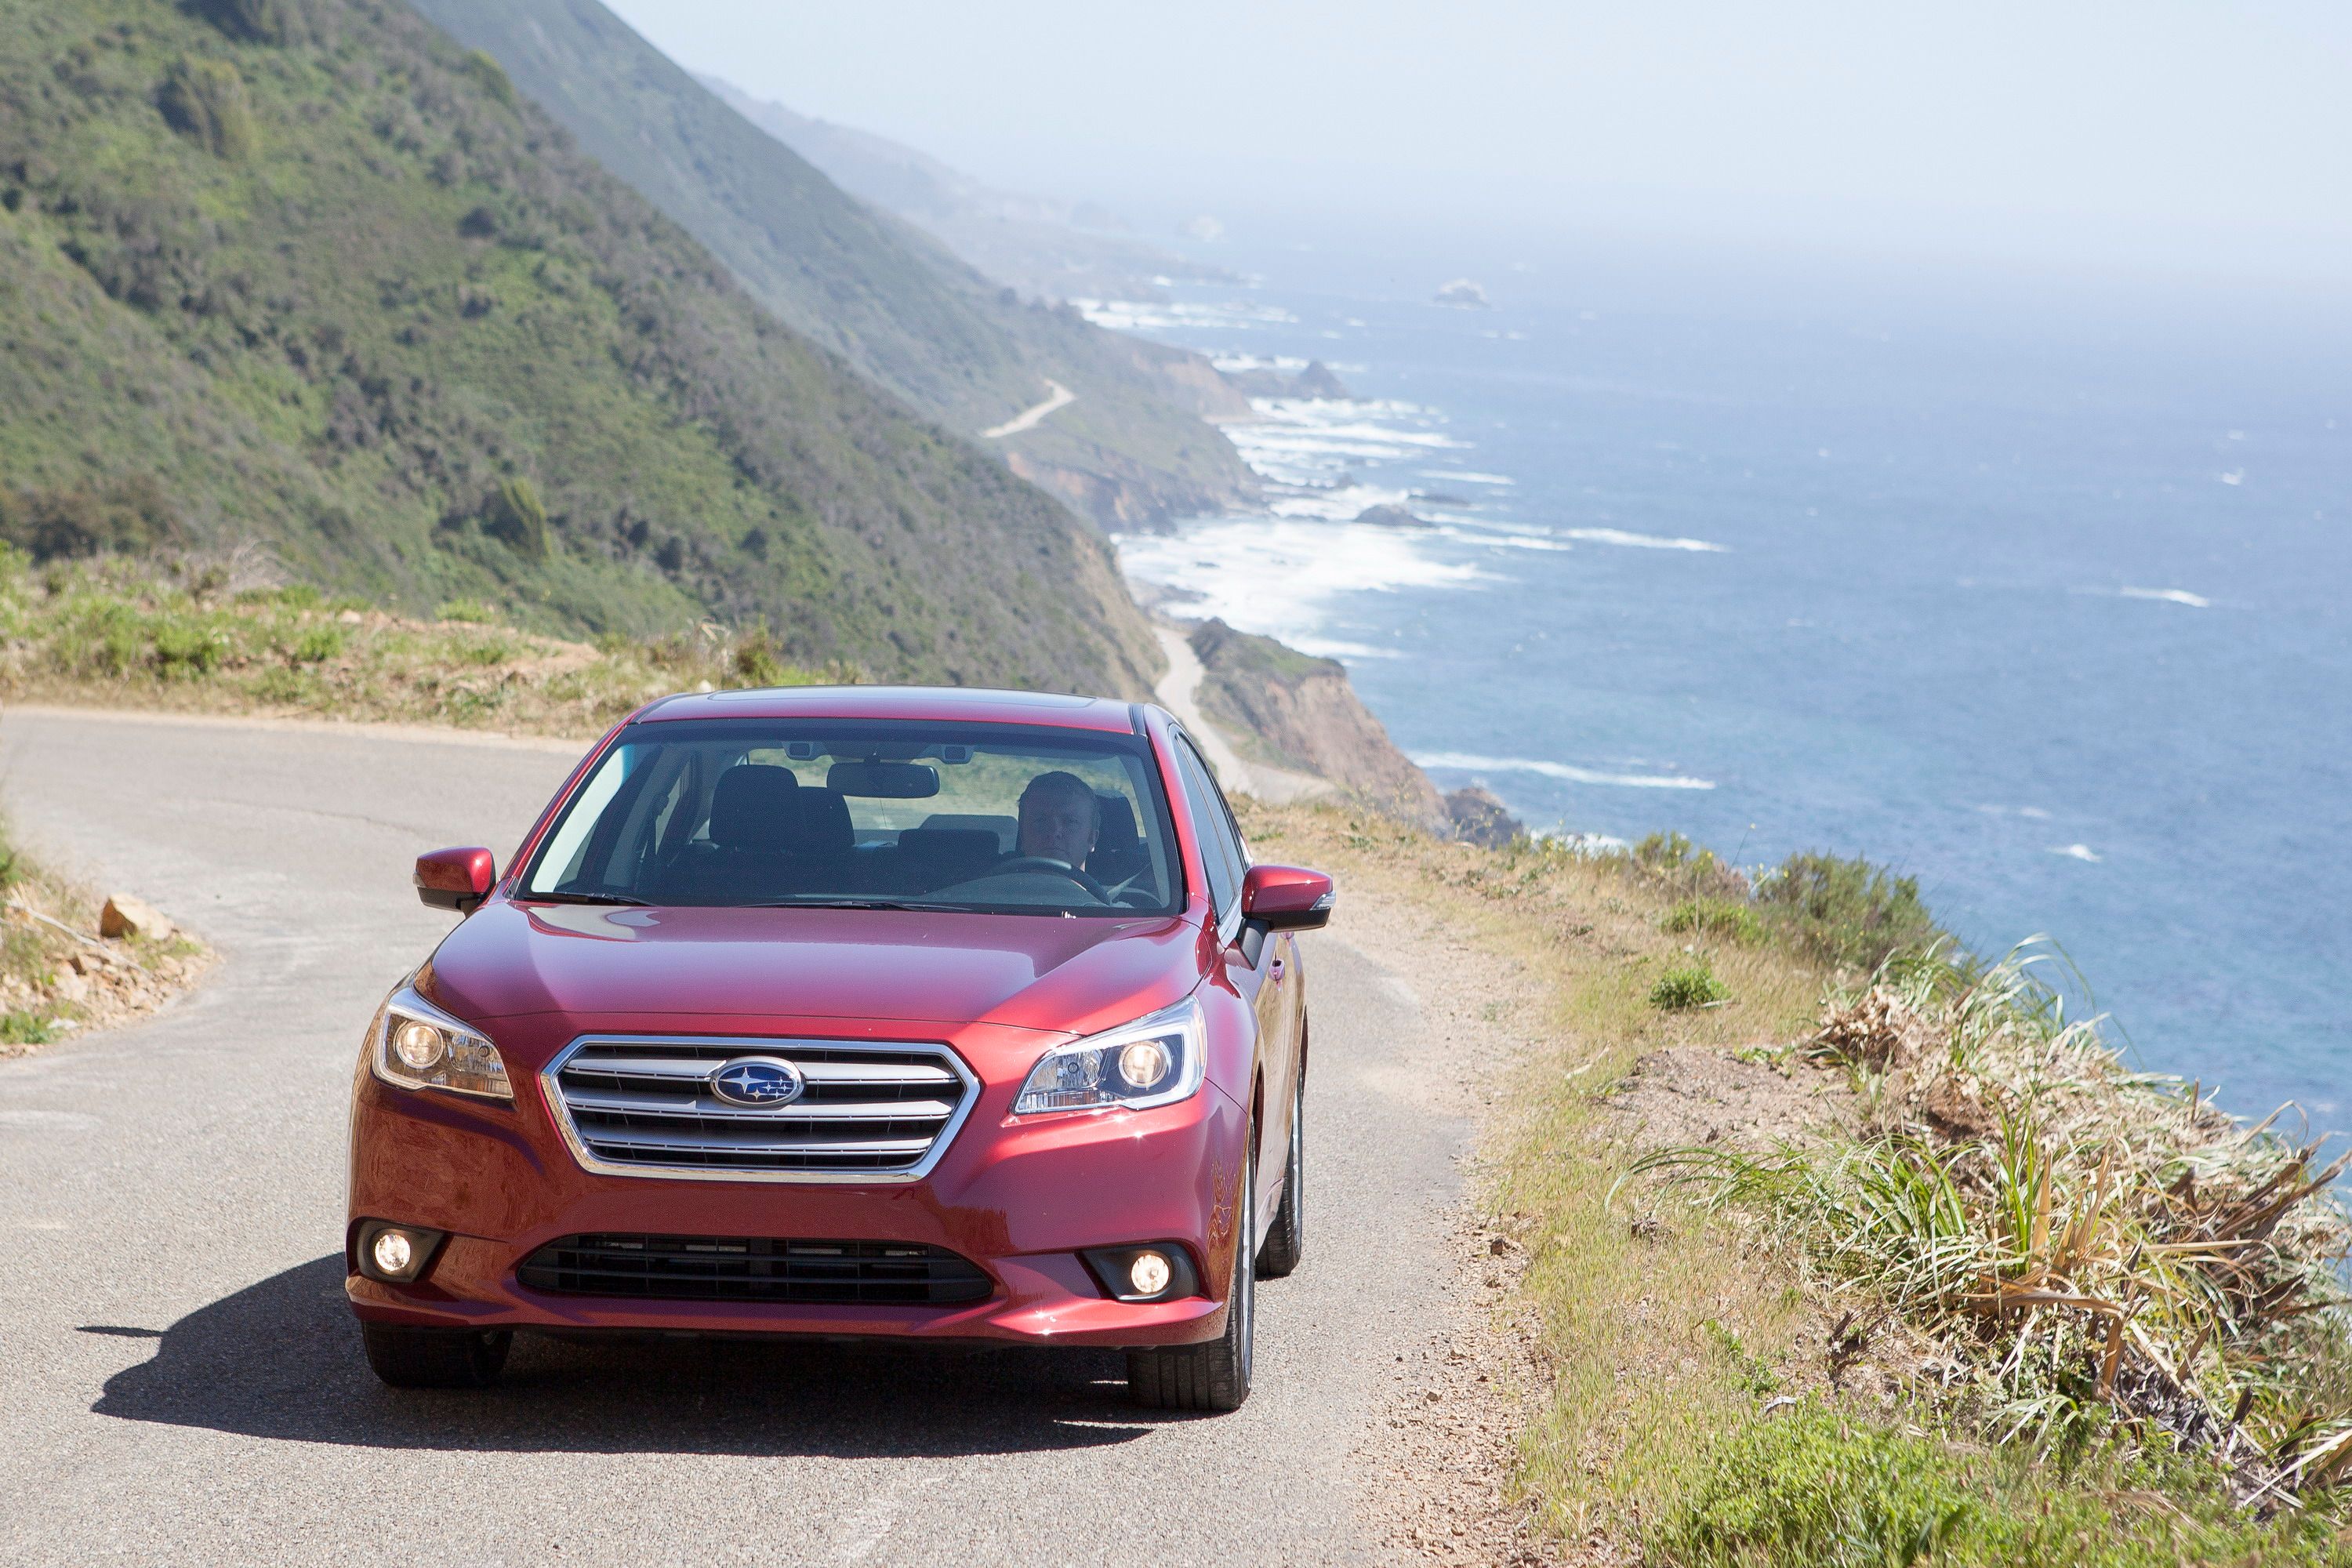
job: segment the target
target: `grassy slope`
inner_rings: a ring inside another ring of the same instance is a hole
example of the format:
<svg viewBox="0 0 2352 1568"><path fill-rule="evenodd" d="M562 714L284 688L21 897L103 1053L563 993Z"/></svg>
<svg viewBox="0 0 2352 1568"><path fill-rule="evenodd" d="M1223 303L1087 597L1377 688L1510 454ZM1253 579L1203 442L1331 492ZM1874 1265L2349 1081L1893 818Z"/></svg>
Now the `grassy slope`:
<svg viewBox="0 0 2352 1568"><path fill-rule="evenodd" d="M1120 478L1164 497L1167 506L1213 505L1253 490L1238 456L1124 345L1066 311L1021 305L913 226L853 201L791 149L729 107L593 0L511 0L491 6L463 0L415 0L420 12L462 42L490 53L586 150L697 237L775 314L952 429L972 435L1043 399L1048 376L1074 388L1080 402L1013 443L1040 461Z"/></svg>
<svg viewBox="0 0 2352 1568"><path fill-rule="evenodd" d="M360 599L333 599L307 585L240 586L217 569L199 569L173 581L117 563L27 571L16 552L0 549L0 697L87 706L436 724L588 740L653 696L698 687L767 687L853 680L856 672L835 667L810 669L785 661L771 635L702 626L649 643L610 635L591 645L515 628L479 602L450 602L432 620L390 615Z"/></svg>
<svg viewBox="0 0 2352 1568"><path fill-rule="evenodd" d="M1873 952L1888 938L1862 899L1746 905L1706 861L1669 853L1663 871L1523 844L1505 852L1443 842L1340 807L1243 804L1252 845L1272 858L1329 869L1347 888L1414 909L1533 983L1541 1046L1499 1097L1516 1109L1486 1135L1484 1205L1523 1247L1527 1266L1496 1315L1529 1327L1538 1364L1511 1487L1544 1553L1580 1562L1873 1568L1881 1563L2352 1563L2338 1494L2321 1487L2267 1515L2239 1508L2210 1445L2175 1457L2162 1429L2126 1420L2079 1386L2074 1437L2054 1446L1998 1441L1969 1391L1994 1382L1981 1372L1948 1392L1887 1343L1917 1349L1905 1317L1873 1318L1877 1289L1809 1255L1835 1217L1811 1205L1761 1226L1748 1213L1692 1208L1683 1193L1644 1180L1619 1096L1645 1054L1679 1046L1743 1052L1760 1072L1831 1078L1771 1043L1808 1038L1838 972L1822 954ZM2320 1418L2301 1442L2313 1452L2346 1409L2341 1348L2271 1363L2299 1377L2258 1390L2267 1452L2305 1412ZM2159 1094L2118 1098L2075 1131L2074 1162L2098 1170L2106 1145L2134 1141L2178 1104ZM1978 1321L1987 1359L2082 1351L2055 1313ZM1844 1310L1854 1309L1890 1376L1828 1376L1823 1353ZM2199 1162L2207 1185L2251 1184L2280 1152L2219 1143ZM1664 975L1696 969L1712 976L1720 1003L1702 1009L1657 1005ZM1830 1132L1828 1150L1856 1151L1859 1134ZM1738 907L1751 919L1704 918ZM2108 1192L2118 1210L2137 1195Z"/></svg>
<svg viewBox="0 0 2352 1568"><path fill-rule="evenodd" d="M194 542L259 539L320 581L422 606L459 594L495 597L544 627L657 631L705 614L769 620L792 658L847 659L889 676L1137 691L1155 658L1099 542L981 452L915 419L760 310L698 246L593 163L503 79L394 5L255 3L256 13L296 19L275 43L150 0L0 3L0 489L69 500L141 480L166 497L173 530ZM227 67L242 138L175 128L163 112L174 78ZM498 489L520 479L544 500L544 531L503 518Z"/></svg>

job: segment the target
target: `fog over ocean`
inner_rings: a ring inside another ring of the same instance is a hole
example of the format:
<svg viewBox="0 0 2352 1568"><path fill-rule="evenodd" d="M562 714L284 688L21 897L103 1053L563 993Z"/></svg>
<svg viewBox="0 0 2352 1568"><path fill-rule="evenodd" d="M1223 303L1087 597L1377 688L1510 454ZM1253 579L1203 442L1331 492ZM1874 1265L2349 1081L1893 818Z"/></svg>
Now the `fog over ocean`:
<svg viewBox="0 0 2352 1568"><path fill-rule="evenodd" d="M1330 363L1357 401L1269 404L1234 437L1269 483L1273 519L1206 519L1120 542L1129 575L1187 595L1178 606L1339 658L1396 739L1445 787L1483 781L1535 828L1623 839L1678 829L1749 866L1808 847L1864 855L1917 878L1938 916L1984 952L2045 931L2064 945L2147 1068L2200 1079L2231 1110L2260 1116L2293 1098L2326 1128L2352 1122L2352 1028L2341 994L2352 960L2352 333L2344 307L2206 287L1810 271L1805 267L1332 241L1198 247L1251 285L1173 288L1174 303L1093 302L1095 319L1244 364ZM1483 284L1492 310L1439 307L1433 292L1457 276ZM1349 521L1381 504L1407 506L1427 528Z"/></svg>

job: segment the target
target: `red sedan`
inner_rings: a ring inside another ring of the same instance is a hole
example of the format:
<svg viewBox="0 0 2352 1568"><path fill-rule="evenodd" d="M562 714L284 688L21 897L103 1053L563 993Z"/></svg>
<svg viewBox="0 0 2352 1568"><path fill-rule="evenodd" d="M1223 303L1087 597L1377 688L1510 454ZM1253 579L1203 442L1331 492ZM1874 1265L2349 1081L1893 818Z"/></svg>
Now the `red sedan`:
<svg viewBox="0 0 2352 1568"><path fill-rule="evenodd" d="M1201 752L1170 714L1150 706L1038 694L849 687L665 698L631 715L590 752L499 878L488 849L438 850L416 862L420 896L467 917L378 1011L354 1078L346 1287L376 1373L396 1386L485 1386L499 1375L514 1330L747 1332L1125 1348L1135 1397L1168 1408L1231 1410L1250 1390L1255 1281L1296 1268L1303 1241L1301 1116L1309 1032L1295 931L1328 921L1333 887L1316 872L1255 864Z"/></svg>

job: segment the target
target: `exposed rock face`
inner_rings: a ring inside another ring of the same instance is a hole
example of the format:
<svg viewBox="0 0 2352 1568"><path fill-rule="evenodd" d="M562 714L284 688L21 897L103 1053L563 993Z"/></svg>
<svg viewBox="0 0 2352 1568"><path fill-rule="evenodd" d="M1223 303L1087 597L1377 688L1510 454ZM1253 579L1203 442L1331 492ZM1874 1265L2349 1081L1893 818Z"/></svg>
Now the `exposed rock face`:
<svg viewBox="0 0 2352 1568"><path fill-rule="evenodd" d="M1293 376L1273 368L1255 368L1223 372L1224 381L1245 396L1312 400L1349 401L1354 395L1328 365L1317 359Z"/></svg>
<svg viewBox="0 0 2352 1568"><path fill-rule="evenodd" d="M1433 526L1427 521L1418 516L1402 505L1384 503L1363 509L1357 515L1354 521L1382 526L1420 528Z"/></svg>
<svg viewBox="0 0 2352 1568"><path fill-rule="evenodd" d="M1244 752L1255 752L1276 765L1319 775L1387 813L1437 831L1446 831L1453 822L1442 797L1422 771L1402 752L1353 691L1343 667L1333 660L1305 656L1270 638L1242 633L1213 617L1194 630L1188 640L1205 670L1199 699L1203 711L1244 740Z"/></svg>
<svg viewBox="0 0 2352 1568"><path fill-rule="evenodd" d="M1489 848L1504 847L1527 832L1523 823L1510 814L1503 802L1484 786L1474 784L1446 795L1444 802L1456 838Z"/></svg>

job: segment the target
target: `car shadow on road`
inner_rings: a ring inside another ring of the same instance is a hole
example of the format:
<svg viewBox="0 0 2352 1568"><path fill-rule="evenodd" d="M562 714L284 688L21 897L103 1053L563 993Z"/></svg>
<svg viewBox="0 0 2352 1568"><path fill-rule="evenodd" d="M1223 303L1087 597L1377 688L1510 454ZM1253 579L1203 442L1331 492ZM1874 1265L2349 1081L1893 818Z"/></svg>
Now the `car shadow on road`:
<svg viewBox="0 0 2352 1568"><path fill-rule="evenodd" d="M342 1291L344 1260L339 1253L299 1265L191 1313L163 1332L154 1357L111 1376L93 1411L114 1417L299 1441L444 1450L618 1453L648 1451L856 1458L961 1455L1081 1448L1124 1443L1147 1434L1158 1421L1123 1405L1124 1363L1116 1352L1011 1349L973 1352L751 1340L673 1340L575 1342L520 1334L499 1386L485 1393L398 1392L380 1385L367 1368Z"/></svg>

